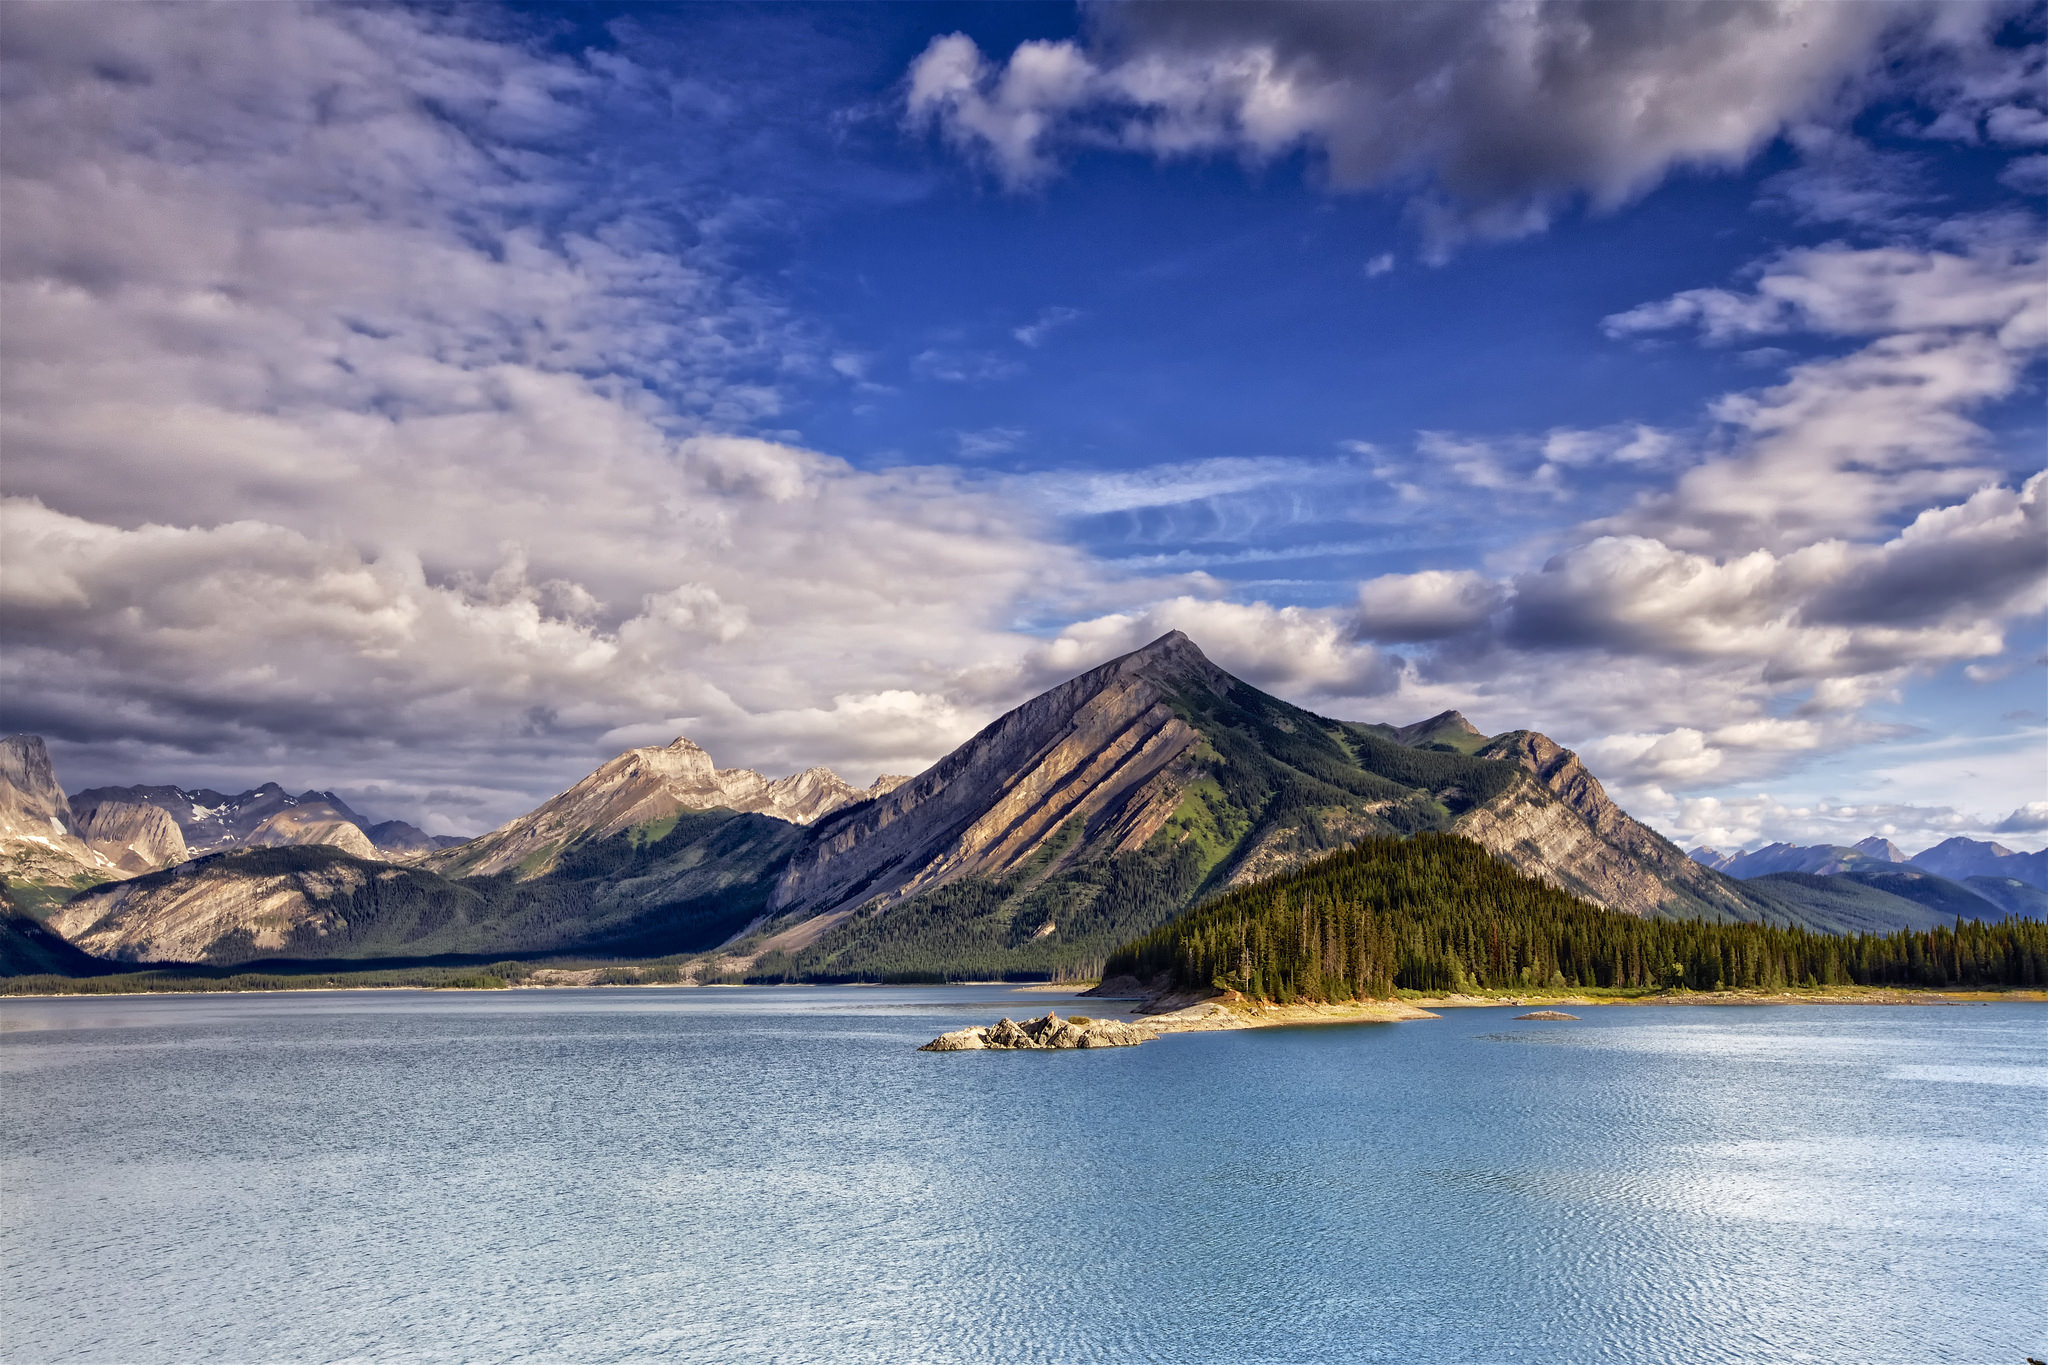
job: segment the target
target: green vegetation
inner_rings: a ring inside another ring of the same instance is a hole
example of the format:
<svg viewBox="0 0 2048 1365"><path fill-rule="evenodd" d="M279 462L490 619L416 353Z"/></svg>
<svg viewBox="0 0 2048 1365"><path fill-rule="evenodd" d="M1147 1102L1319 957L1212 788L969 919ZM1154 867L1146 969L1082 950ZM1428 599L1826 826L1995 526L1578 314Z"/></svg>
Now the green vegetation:
<svg viewBox="0 0 2048 1365"><path fill-rule="evenodd" d="M1216 897L1109 956L1103 971L1192 988L1219 986L1278 1003L1387 998L1399 988L1414 990L1681 987L1694 990L1848 984L1947 988L2048 986L2048 924L2013 919L1886 934L1827 935L1796 928L1643 918L1602 910L1510 869L1468 839L1426 832L1408 840L1376 837L1298 871Z"/></svg>

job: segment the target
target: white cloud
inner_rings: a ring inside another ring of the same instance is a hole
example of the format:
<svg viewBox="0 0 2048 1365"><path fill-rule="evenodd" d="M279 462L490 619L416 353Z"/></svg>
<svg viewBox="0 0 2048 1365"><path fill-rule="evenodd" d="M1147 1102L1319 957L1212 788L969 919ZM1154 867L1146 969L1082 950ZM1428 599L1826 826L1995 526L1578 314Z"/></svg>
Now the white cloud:
<svg viewBox="0 0 2048 1365"><path fill-rule="evenodd" d="M1041 310L1034 320L1013 330L1013 337L1022 344L1034 348L1042 346L1054 332L1078 320L1084 315L1080 310L1062 306L1052 306Z"/></svg>
<svg viewBox="0 0 2048 1365"><path fill-rule="evenodd" d="M984 160L1010 188L1038 187L1058 173L1061 152L1076 146L1118 147L1168 158L1221 152L1264 164L1304 147L1320 155L1331 185L1346 190L1391 183L1420 188L1416 215L1439 244L1460 235L1513 236L1541 228L1559 203L1580 194L1602 209L1629 202L1681 167L1737 168L1789 125L1854 106L1843 90L1877 90L1902 54L1981 48L1982 10L1926 5L1669 4L1622 6L1552 0L1537 3L1342 5L1277 1L1256 5L1097 5L1088 39L1026 42L998 64L961 33L935 38L910 69L906 100L913 122L937 126L956 149Z"/></svg>
<svg viewBox="0 0 2048 1365"><path fill-rule="evenodd" d="M788 443L729 433L777 409L779 375L832 362L718 259L713 222L691 246L593 196L549 141L619 90L619 77L417 12L258 6L216 24L183 7L10 12L0 266L5 464L8 719L54 737L68 780L229 780L248 771L385 794L379 810L475 830L588 770L620 728L650 722L693 735L727 765L843 764L853 777L918 768L972 730L990 699L957 696L957 679L1025 652L1015 619L1095 605L1102 577L1016 505L941 468L868 472ZM547 225L563 202L575 203L577 231Z"/></svg>

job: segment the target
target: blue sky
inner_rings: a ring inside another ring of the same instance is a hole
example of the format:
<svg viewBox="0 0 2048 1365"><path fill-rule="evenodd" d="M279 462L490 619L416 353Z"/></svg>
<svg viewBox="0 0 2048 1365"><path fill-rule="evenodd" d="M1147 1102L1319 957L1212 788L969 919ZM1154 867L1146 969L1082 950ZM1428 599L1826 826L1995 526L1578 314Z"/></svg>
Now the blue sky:
<svg viewBox="0 0 2048 1365"><path fill-rule="evenodd" d="M1176 626L1258 684L1334 716L1407 721L1455 705L1486 729L1538 728L1579 749L1629 808L1687 844L1986 836L2031 849L2048 835L2042 363L2048 332L2040 205L2048 179L2041 6L1393 5L228 7L9 10L1 276L7 428L6 724L48 734L65 780L334 786L363 808L465 833L515 814L624 746L691 734L724 765L909 772L1045 684Z"/></svg>

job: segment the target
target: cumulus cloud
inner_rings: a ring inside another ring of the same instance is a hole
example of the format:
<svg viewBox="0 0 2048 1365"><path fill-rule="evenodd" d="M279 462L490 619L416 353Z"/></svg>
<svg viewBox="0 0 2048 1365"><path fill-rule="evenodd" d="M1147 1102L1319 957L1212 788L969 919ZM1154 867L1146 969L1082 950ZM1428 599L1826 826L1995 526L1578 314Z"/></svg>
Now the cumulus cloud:
<svg viewBox="0 0 2048 1365"><path fill-rule="evenodd" d="M1997 479L1986 436L1969 413L2015 392L2048 343L2048 298L2038 286L2045 263L2037 223L1967 222L1951 226L1961 248L1899 246L1859 249L1838 245L1788 252L1760 266L1749 290L1697 289L1608 318L1605 326L1616 336L1695 325L1709 342L1794 332L1871 341L1852 352L1795 365L1780 385L1728 395L1714 407L1727 448L1683 473L1674 487L1608 523L1609 530L1647 533L1684 548L1790 547L1826 538L1865 536L1922 507L1962 497Z"/></svg>
<svg viewBox="0 0 2048 1365"><path fill-rule="evenodd" d="M1854 106L1908 53L1978 46L1985 10L1976 6L1910 4L1674 3L1619 5L1563 0L1537 3L1338 5L1277 0L1265 4L1094 5L1085 39L1021 43L1007 59L992 60L962 33L935 38L908 71L907 112L1018 190L1041 185L1058 173L1062 154L1076 147L1110 147L1168 158L1220 153L1263 164L1305 150L1318 157L1335 189L1402 184L1416 191L1415 215L1441 246L1460 235L1513 236L1541 228L1560 204L1579 196L1604 209L1631 201L1680 167L1737 168L1789 125Z"/></svg>
<svg viewBox="0 0 2048 1365"><path fill-rule="evenodd" d="M1407 647L1413 681L1500 723L1540 723L1580 743L1603 776L1678 820L1677 790L1778 776L1804 757L1885 737L1864 712L1939 668L1966 663L1983 679L2010 674L2015 627L2048 611L2048 475L2003 476L1991 438L1969 416L1973 409L2020 391L2046 343L2038 233L1967 219L1947 226L1947 244L1858 249L1835 245L1780 254L1750 272L1748 288L1693 290L1607 320L1617 337L1685 325L1713 343L1771 334L1851 339L1858 349L1793 366L1782 383L1728 395L1712 405L1713 428L1699 435L1556 432L1545 438L1434 438L1426 453L1469 486L1558 496L1580 459L1628 469L1630 445L1648 467L1678 471L1624 510L1562 532L1538 561L1455 575L1387 575L1361 587L1358 632Z"/></svg>
<svg viewBox="0 0 2048 1365"><path fill-rule="evenodd" d="M2031 834L2048 833L2048 800L2030 801L2017 808L1993 827L1993 832L2009 834Z"/></svg>
<svg viewBox="0 0 2048 1365"><path fill-rule="evenodd" d="M637 97L615 62L604 70L420 12L260 6L208 25L189 9L48 7L9 10L0 295L5 388L7 723L52 735L69 780L232 780L249 773L383 792L384 811L475 830L579 775L625 726L691 733L726 763L840 763L855 777L916 768L975 728L951 690L961 672L1022 655L1017 616L1094 603L1098 576L1022 510L940 468L867 472L787 442L737 434L777 411L779 375L828 363L809 336L721 261L712 220L690 240L595 195L556 141L605 100Z"/></svg>

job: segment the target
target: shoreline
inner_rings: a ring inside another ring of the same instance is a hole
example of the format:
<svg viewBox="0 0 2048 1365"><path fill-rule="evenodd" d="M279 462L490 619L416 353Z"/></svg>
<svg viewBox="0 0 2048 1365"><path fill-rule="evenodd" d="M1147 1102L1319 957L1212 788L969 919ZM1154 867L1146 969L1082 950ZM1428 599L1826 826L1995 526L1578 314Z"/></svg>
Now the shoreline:
<svg viewBox="0 0 2048 1365"><path fill-rule="evenodd" d="M1218 996L1090 995L1100 983L1017 983L985 980L901 984L877 982L817 983L786 982L750 987L721 982L602 982L558 979L549 981L519 981L496 987L417 985L318 985L228 989L145 989L118 991L47 991L0 994L0 1000L105 999L140 996L207 996L398 992L497 994L572 989L902 989L1003 988L1018 994L1068 995L1126 1004L1137 1019L1181 1020L1172 1031L1187 1031L1193 1024L1183 1018L1192 1009L1210 1007L1245 1016L1246 1023L1202 1025L1206 1028L1269 1026L1290 1023L1384 1022L1435 1017L1434 1010L1497 1007L1729 1006L1764 1005L1958 1006L1997 1003L2048 1003L2048 988L1983 989L1843 986L1732 991L1659 990L1617 995L1534 991L1510 995L1444 994L1328 1004L1260 1004ZM1182 1003L1151 1015L1140 1012L1147 1003L1172 999ZM596 976L600 969L541 969L568 977Z"/></svg>

